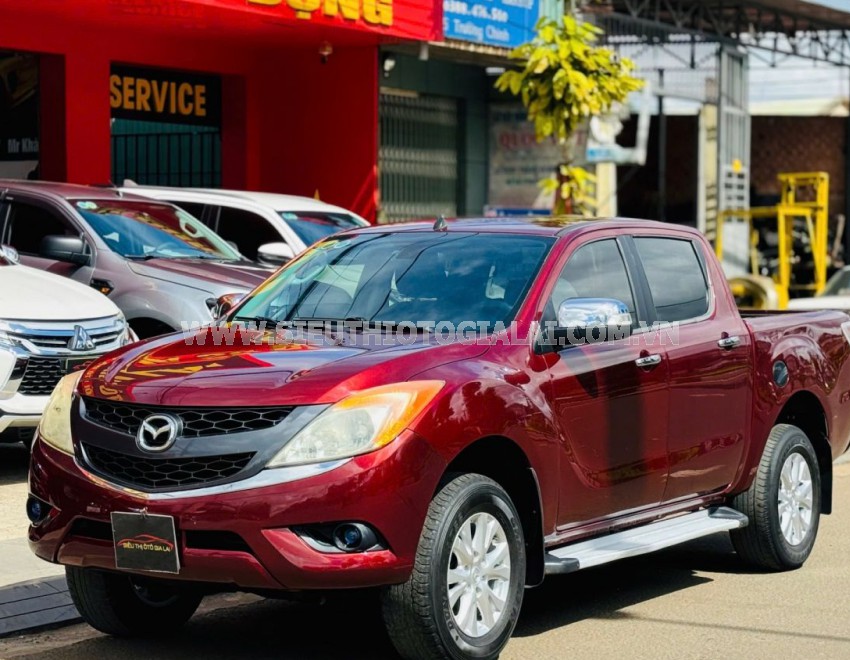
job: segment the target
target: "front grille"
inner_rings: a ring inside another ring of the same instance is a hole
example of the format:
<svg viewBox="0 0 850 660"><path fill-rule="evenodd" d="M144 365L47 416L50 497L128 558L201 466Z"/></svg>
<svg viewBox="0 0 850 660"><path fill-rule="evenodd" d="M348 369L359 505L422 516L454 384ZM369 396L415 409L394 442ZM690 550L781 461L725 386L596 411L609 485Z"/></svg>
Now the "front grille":
<svg viewBox="0 0 850 660"><path fill-rule="evenodd" d="M13 338L26 341L40 348L51 349L67 349L69 341L74 337L73 331L41 335L37 334L38 330L32 330L33 334L13 333L9 333ZM107 346L117 341L123 330L109 330L100 332L89 332L89 335L96 347L102 347Z"/></svg>
<svg viewBox="0 0 850 660"><path fill-rule="evenodd" d="M83 443L83 449L89 465L104 476L123 484L150 489L158 489L194 486L223 480L234 476L246 467L254 456L253 452L213 456L181 458L144 458L132 456Z"/></svg>
<svg viewBox="0 0 850 660"><path fill-rule="evenodd" d="M263 408L181 408L143 406L99 399L84 398L84 416L93 422L129 435L135 435L142 421L150 415L158 413L168 413L182 419L182 437L197 437L227 434L271 428L285 419L292 411L293 407Z"/></svg>
<svg viewBox="0 0 850 660"><path fill-rule="evenodd" d="M19 393L27 395L47 395L51 394L58 381L66 374L62 359L31 357L28 361L23 378L18 388Z"/></svg>

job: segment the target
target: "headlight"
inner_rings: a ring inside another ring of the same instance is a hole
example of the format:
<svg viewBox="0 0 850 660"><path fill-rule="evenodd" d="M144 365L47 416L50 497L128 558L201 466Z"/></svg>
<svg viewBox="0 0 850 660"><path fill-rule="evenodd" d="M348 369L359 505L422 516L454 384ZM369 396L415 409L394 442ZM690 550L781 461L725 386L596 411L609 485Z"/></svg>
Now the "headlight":
<svg viewBox="0 0 850 660"><path fill-rule="evenodd" d="M425 408L434 398L444 385L444 381L412 381L368 389L351 395L327 409L292 438L280 452L268 463L267 467L278 467L336 460L375 451L393 441Z"/></svg>
<svg viewBox="0 0 850 660"><path fill-rule="evenodd" d="M49 399L38 428L38 435L44 442L61 451L68 454L73 454L73 446L71 436L70 414L73 395L83 372L79 371L65 376L59 381Z"/></svg>

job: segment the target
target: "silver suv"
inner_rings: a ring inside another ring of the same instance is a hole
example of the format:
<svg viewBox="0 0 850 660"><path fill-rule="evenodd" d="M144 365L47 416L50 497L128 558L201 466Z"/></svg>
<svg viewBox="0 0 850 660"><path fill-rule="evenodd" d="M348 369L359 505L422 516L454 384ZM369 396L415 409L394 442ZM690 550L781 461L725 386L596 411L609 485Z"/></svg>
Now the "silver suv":
<svg viewBox="0 0 850 660"><path fill-rule="evenodd" d="M238 251L196 218L171 204L129 194L110 188L0 179L0 242L16 248L24 264L69 277L89 285L107 295L119 307L138 336L144 338L182 329L182 323L208 323L212 321L217 299L228 294L243 294L253 289L270 275L270 269L261 267L241 256Z"/></svg>

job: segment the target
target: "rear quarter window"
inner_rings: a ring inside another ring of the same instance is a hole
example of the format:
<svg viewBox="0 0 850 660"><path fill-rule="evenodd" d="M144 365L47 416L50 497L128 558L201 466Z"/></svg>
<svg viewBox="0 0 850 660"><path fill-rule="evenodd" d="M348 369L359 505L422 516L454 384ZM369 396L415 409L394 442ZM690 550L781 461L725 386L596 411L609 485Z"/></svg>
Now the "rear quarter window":
<svg viewBox="0 0 850 660"><path fill-rule="evenodd" d="M682 239L647 237L635 237L635 244L645 272L659 322L678 322L698 318L706 314L709 308L709 290L703 264L696 251L696 247L691 240Z"/></svg>

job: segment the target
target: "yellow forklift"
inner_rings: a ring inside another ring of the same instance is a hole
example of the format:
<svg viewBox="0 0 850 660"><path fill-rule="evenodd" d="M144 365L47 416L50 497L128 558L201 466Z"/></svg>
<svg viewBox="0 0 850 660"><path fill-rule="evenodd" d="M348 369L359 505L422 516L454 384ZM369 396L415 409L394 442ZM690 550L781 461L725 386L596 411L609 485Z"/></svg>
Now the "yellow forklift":
<svg viewBox="0 0 850 660"><path fill-rule="evenodd" d="M725 222L746 223L749 240L749 275L730 278L729 282L739 306L759 309L786 308L790 297L812 296L822 291L826 283L830 257L828 231L829 175L825 172L803 172L778 174L781 190L780 201L776 206L754 207L747 210L725 210L718 215L715 248L718 257L722 262L724 249L723 240Z"/></svg>

